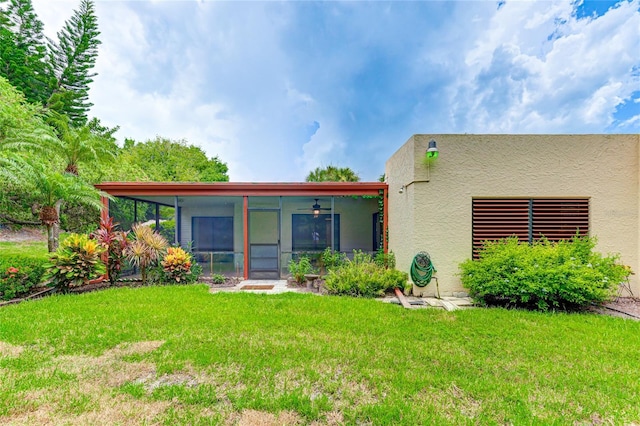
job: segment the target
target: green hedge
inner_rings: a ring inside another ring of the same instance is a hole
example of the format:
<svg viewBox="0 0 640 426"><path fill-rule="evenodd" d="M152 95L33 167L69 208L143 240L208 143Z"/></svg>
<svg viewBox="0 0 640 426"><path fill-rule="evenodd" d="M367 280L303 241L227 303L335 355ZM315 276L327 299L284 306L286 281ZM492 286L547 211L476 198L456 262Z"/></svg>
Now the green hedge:
<svg viewBox="0 0 640 426"><path fill-rule="evenodd" d="M9 300L16 297L19 297L29 292L31 288L40 283L46 268L44 266L48 261L48 254L39 253L35 254L18 253L12 254L5 251L0 253L0 300Z"/></svg>
<svg viewBox="0 0 640 426"><path fill-rule="evenodd" d="M629 270L618 262L618 256L612 255L605 256L593 251L596 239L585 237L575 237L571 240L554 243L544 239L531 244L519 243L517 237L513 237L495 242L487 242L482 249L478 260L468 260L460 265L462 283L479 303L491 305L503 305L536 309L544 311L551 309L570 310L582 308L591 304L600 304L612 299L620 285L628 276Z"/></svg>

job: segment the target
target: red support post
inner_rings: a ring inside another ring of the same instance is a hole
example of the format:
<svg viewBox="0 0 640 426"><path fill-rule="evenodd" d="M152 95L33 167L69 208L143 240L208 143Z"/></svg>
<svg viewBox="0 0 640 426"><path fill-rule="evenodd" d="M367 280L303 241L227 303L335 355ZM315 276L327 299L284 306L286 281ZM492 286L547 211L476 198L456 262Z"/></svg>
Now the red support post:
<svg viewBox="0 0 640 426"><path fill-rule="evenodd" d="M244 195L243 198L243 228L244 250L243 254L244 258L244 278L245 280L249 278L249 237L248 214L248 196Z"/></svg>
<svg viewBox="0 0 640 426"><path fill-rule="evenodd" d="M106 220L109 218L109 200L106 196L101 196L101 200L103 207L101 210L100 215L101 215L101 219Z"/></svg>

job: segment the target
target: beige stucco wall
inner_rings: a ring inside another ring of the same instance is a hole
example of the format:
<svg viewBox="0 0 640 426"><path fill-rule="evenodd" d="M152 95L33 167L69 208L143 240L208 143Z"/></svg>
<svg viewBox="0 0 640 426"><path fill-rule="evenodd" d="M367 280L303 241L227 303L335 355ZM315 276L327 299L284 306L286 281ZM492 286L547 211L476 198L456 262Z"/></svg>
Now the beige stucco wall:
<svg viewBox="0 0 640 426"><path fill-rule="evenodd" d="M597 249L604 253L620 253L622 261L636 272L640 271L639 249L640 245L640 135L414 135L386 163L386 173L389 186L389 248L396 253L398 268L408 271L414 255L421 250L429 252L437 268L441 293L445 295L464 290L457 275L459 263L471 256L472 245L471 214L473 197L590 197L590 234L598 238ZM428 168L422 163L429 139L436 139L440 154L438 159ZM635 294L640 294L638 275L633 275L631 284ZM436 288L431 284L424 289L425 294L433 294Z"/></svg>

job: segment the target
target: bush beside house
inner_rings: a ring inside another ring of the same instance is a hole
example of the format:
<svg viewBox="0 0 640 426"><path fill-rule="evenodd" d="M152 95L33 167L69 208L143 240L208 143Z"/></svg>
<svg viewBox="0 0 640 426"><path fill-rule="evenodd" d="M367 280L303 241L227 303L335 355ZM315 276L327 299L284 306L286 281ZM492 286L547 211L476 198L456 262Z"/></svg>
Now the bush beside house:
<svg viewBox="0 0 640 426"><path fill-rule="evenodd" d="M494 242L485 243L477 260L467 260L460 265L462 282L476 301L485 305L500 305L542 310L571 310L584 308L592 304L601 304L611 299L615 295L620 284L629 277L630 270L620 263L617 255L604 256L594 251L595 239L587 237L576 237L567 241L553 242L543 239L530 244L520 243L516 236Z"/></svg>

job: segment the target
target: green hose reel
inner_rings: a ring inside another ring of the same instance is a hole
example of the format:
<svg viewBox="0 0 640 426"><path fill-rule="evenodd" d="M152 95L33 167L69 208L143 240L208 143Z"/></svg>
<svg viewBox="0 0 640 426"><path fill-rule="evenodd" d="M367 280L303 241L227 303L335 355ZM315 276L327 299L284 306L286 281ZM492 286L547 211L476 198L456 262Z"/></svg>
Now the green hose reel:
<svg viewBox="0 0 640 426"><path fill-rule="evenodd" d="M434 279L436 283L438 298L440 298L438 282L437 278L432 276L437 271L431 260L430 255L426 252L419 252L414 258L411 265L410 273L412 280L417 287L425 287Z"/></svg>

